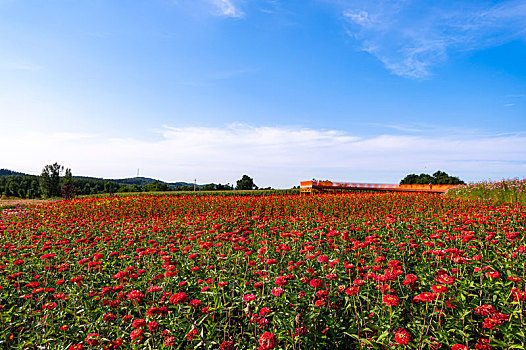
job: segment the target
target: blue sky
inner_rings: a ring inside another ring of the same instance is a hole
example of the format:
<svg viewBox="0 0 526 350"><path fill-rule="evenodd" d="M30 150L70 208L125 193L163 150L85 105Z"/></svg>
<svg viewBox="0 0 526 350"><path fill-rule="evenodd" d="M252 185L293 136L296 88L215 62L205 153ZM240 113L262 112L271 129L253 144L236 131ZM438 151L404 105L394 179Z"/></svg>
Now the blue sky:
<svg viewBox="0 0 526 350"><path fill-rule="evenodd" d="M526 176L526 3L522 1L487 1L345 0L86 0L0 0L0 167L38 174L44 165L58 162L72 169L73 174L112 178L135 176L139 167L141 175L169 181L232 183L248 173L259 186L289 187L310 179L396 183L407 174L442 170L468 181Z"/></svg>

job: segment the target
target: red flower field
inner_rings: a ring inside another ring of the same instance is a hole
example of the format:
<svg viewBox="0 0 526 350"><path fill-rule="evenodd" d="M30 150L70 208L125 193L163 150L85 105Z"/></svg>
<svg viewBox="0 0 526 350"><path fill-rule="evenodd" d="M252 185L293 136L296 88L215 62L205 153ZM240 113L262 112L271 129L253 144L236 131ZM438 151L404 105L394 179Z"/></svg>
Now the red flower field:
<svg viewBox="0 0 526 350"><path fill-rule="evenodd" d="M5 211L0 217L0 348L10 349L304 349L488 349L525 348L526 302L525 272L526 258L526 210L519 205L497 205L426 194L350 194L311 196L207 197L157 195L83 199L48 203L34 208Z"/></svg>

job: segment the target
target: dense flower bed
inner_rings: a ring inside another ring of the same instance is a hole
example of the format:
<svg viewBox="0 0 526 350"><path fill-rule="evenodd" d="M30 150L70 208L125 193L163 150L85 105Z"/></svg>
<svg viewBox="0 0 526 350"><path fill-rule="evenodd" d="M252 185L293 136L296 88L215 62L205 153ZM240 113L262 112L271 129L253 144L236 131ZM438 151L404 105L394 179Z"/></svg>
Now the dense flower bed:
<svg viewBox="0 0 526 350"><path fill-rule="evenodd" d="M397 348L454 349L525 348L525 240L526 212L521 206L498 206L424 194L361 194L346 195L242 197L199 197L143 196L85 199L52 203L18 213L11 211L0 216L0 347L8 349L109 349L152 348L250 349Z"/></svg>

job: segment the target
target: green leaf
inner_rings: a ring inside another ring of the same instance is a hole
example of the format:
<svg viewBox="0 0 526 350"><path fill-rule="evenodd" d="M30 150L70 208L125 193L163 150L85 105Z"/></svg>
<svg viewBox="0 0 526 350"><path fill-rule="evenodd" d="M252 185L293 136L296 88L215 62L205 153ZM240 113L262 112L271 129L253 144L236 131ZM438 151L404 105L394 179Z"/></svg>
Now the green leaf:
<svg viewBox="0 0 526 350"><path fill-rule="evenodd" d="M377 339L376 341L379 342L385 338L389 335L389 330L387 330L381 334Z"/></svg>

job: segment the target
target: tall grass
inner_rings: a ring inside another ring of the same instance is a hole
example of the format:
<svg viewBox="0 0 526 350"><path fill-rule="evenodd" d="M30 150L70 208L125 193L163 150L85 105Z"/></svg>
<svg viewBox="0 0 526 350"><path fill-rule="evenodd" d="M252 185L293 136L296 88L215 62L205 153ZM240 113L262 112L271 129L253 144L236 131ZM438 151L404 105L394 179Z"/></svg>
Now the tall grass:
<svg viewBox="0 0 526 350"><path fill-rule="evenodd" d="M454 188L447 192L448 196L470 199L477 199L477 198L495 203L514 203L518 202L526 206L526 178L521 180L517 178L513 179L504 179L497 181L487 181L472 183Z"/></svg>

